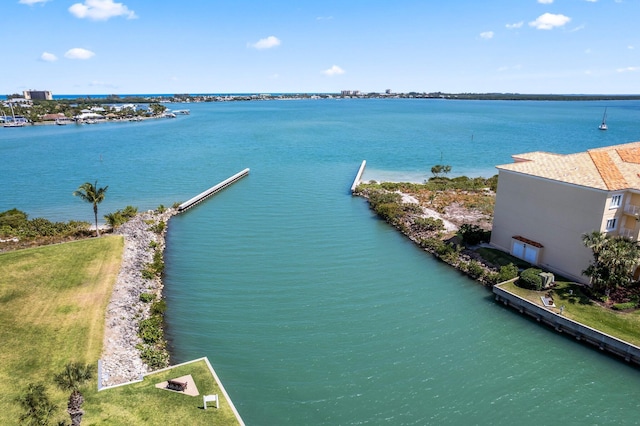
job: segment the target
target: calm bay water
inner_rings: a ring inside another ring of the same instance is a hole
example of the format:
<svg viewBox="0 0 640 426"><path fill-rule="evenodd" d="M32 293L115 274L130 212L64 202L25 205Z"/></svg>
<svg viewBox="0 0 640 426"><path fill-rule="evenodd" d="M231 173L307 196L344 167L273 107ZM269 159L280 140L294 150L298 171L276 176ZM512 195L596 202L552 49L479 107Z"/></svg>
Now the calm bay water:
<svg viewBox="0 0 640 426"><path fill-rule="evenodd" d="M131 205L144 209L181 202L244 168L251 168L250 175L205 203L170 221L166 259L166 285L168 333L175 363L207 355L248 425L418 424L635 424L640 388L640 370L546 329L493 302L490 292L430 258L372 214L364 200L350 196L348 189L363 158L368 164L364 179L423 181L435 163L451 164L453 175L494 175L494 165L511 162L510 154L539 150L567 153L608 145L640 140L640 102L508 102L417 100L325 100L190 104L191 115L169 120L87 126L56 126L0 130L0 211L16 207L38 218L92 220L91 208L70 195L81 183L95 180L110 187L100 214ZM606 105L610 131L596 130Z"/></svg>

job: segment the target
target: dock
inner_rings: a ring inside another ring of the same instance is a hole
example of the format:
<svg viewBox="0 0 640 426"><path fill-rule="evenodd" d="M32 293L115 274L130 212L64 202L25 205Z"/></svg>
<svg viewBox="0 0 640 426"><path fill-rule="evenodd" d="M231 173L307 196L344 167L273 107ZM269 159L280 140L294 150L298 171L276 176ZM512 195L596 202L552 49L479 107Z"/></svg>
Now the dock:
<svg viewBox="0 0 640 426"><path fill-rule="evenodd" d="M181 213L196 205L218 192L236 182L249 174L250 169L246 168L203 192L183 203L178 206L178 213Z"/></svg>
<svg viewBox="0 0 640 426"><path fill-rule="evenodd" d="M553 311L550 305L543 300L544 306L537 305L521 297L502 289L500 283L492 287L496 302L501 302L506 306L514 309L524 315L530 316L540 323L545 324L553 328L556 332L566 334L572 336L578 341L584 342L598 348L602 351L618 356L628 362L640 365L640 347L634 345L590 327L572 320L562 315L562 309L560 314Z"/></svg>
<svg viewBox="0 0 640 426"><path fill-rule="evenodd" d="M363 174L366 166L366 160L363 160L360 167L358 171L351 187L351 193L353 194L361 180Z"/></svg>

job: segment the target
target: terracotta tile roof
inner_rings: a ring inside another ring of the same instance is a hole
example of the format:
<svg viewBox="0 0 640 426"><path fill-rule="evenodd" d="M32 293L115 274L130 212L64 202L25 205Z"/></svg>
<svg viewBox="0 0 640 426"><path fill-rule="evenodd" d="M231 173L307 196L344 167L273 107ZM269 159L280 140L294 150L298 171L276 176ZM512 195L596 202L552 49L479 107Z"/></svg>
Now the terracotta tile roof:
<svg viewBox="0 0 640 426"><path fill-rule="evenodd" d="M619 169L618 169L607 151L588 151L589 154L592 160L604 182L608 190L615 190L627 188L628 184Z"/></svg>
<svg viewBox="0 0 640 426"><path fill-rule="evenodd" d="M593 188L611 191L621 190L631 188L640 190L640 142L624 144L594 149L584 152L566 155L543 152L536 152L514 155L514 163L496 166L500 170L506 170L547 179Z"/></svg>
<svg viewBox="0 0 640 426"><path fill-rule="evenodd" d="M616 151L620 157L624 162L631 163L640 164L640 147L635 148L626 148L617 149Z"/></svg>

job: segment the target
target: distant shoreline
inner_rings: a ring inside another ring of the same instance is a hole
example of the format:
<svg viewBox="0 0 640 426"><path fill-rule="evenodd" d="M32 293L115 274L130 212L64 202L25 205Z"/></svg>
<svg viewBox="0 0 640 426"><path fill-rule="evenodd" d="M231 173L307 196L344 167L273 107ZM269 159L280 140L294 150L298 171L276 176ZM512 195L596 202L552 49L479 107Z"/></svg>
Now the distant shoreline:
<svg viewBox="0 0 640 426"><path fill-rule="evenodd" d="M104 103L143 102L160 102L164 103L240 101L265 100L323 99L436 99L459 100L512 100L535 101L601 101L640 100L640 94L532 94L510 93L457 93L435 92L404 92L400 93L386 92L382 93L378 92L343 91L342 93L321 93L309 92L287 93L225 93L161 94L124 94L120 95L110 94L66 94L53 96L53 101L71 101L80 100L86 102ZM11 95L0 96L0 101L7 101Z"/></svg>

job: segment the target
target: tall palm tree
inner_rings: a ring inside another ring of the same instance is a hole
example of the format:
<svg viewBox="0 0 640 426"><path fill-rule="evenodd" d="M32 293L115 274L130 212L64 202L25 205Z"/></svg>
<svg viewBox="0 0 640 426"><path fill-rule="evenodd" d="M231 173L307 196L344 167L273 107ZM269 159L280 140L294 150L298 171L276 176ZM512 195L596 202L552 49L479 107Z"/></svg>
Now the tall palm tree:
<svg viewBox="0 0 640 426"><path fill-rule="evenodd" d="M98 204L104 200L105 196L108 186L102 188L98 188L96 179L95 185L90 183L91 182L87 182L81 185L77 190L73 192L73 195L80 197L84 201L92 203L95 219L96 231L98 238L100 235L98 225Z"/></svg>
<svg viewBox="0 0 640 426"><path fill-rule="evenodd" d="M84 412L81 408L84 398L78 389L86 382L92 378L92 371L90 365L85 365L78 363L68 363L62 372L54 376L54 381L61 390L72 390L69 398L67 410L71 418L71 426L79 426Z"/></svg>

